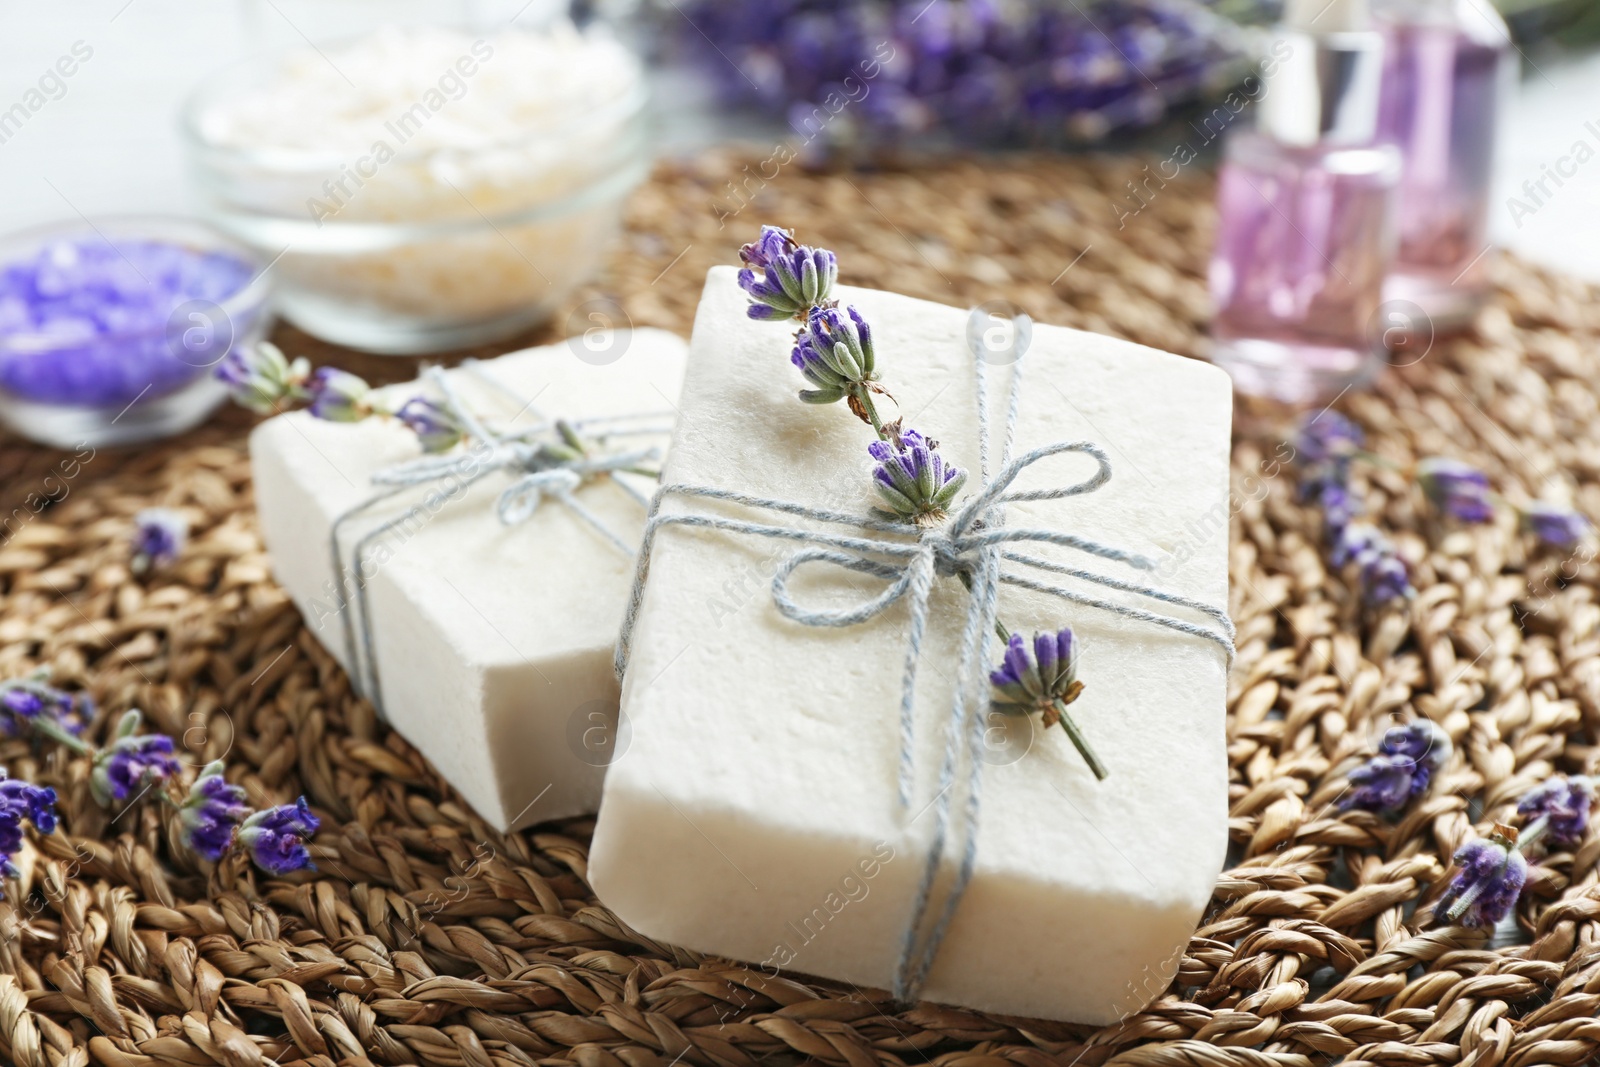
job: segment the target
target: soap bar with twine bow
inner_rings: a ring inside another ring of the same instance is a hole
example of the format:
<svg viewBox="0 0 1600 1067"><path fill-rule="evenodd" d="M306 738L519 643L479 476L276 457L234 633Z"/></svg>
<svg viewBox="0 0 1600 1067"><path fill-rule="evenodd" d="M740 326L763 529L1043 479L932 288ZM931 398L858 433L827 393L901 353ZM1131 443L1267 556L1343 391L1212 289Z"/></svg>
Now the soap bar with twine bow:
<svg viewBox="0 0 1600 1067"><path fill-rule="evenodd" d="M302 410L268 419L250 440L257 505L274 572L318 638L378 709L485 820L502 829L595 811L604 769L621 741L615 728L618 688L610 663L649 498L671 426L687 350L679 338L656 329L608 334L604 344L559 344L520 352L379 390L362 403L403 416L337 423ZM451 431L440 439L424 434L419 409ZM451 414L451 397L465 416Z"/></svg>
<svg viewBox="0 0 1600 1067"><path fill-rule="evenodd" d="M628 924L653 938L758 964L983 1010L1104 1025L1140 1008L1167 986L1210 895L1226 849L1225 685L1232 638L1226 615L1230 386L1216 368L1114 339L840 285L831 256L780 232L746 249L746 276L731 267L711 271L697 317L679 422L642 551L635 603L618 649L631 747L609 770L588 869L598 896Z"/></svg>

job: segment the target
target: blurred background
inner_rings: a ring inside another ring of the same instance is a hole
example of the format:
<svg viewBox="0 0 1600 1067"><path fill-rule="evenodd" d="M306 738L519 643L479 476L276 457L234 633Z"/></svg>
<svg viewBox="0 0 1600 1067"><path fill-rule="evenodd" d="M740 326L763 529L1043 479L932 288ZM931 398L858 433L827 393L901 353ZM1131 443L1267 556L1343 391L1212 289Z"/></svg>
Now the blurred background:
<svg viewBox="0 0 1600 1067"><path fill-rule="evenodd" d="M623 281L625 253L643 254L642 276L661 277L685 255L686 287L665 303L691 301L700 258L723 263L775 205L779 175L851 183L861 176L859 212L899 235L960 303L973 289L989 297L1046 289L1073 308L1072 324L1137 334L1057 285L1080 255L1117 256L1140 248L1129 227L1173 181L1185 192L1160 206L1174 282L1145 288L1178 319L1137 338L1223 363L1244 392L1307 404L1368 380L1397 347L1461 327L1484 302L1495 248L1584 279L1600 274L1600 8L1587 0L1052 0L641 0L560 4L537 0L83 0L60 6L5 0L0 50L0 184L0 338L0 418L26 435L65 446L84 436L112 443L187 429L216 406L217 389L188 380L275 328L334 350L425 356L644 319L683 328L683 314ZM905 231L952 166L974 165L1056 186L1084 235L1051 246L1056 279L1026 277L997 257L952 266L946 237ZM182 365L155 372L141 330ZM1205 214L1187 233L1174 200ZM1098 189L1099 208L1086 210L1075 186ZM641 203L675 224L641 222Z"/></svg>

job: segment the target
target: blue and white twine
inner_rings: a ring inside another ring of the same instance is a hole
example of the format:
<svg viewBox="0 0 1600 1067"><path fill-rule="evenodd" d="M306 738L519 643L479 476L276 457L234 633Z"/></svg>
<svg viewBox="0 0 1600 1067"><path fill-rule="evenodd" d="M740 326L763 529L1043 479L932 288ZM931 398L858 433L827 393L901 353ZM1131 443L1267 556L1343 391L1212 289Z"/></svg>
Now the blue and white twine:
<svg viewBox="0 0 1600 1067"><path fill-rule="evenodd" d="M899 717L898 803L902 818L909 811L914 780L914 692L934 575L965 576L970 585L954 698L944 728L944 750L934 798L935 827L895 969L893 994L902 1001L916 1000L974 871L981 804L981 775L985 709L989 702L986 643L995 623L1000 585L1009 584L1214 642L1232 661L1234 628L1224 609L1172 592L1066 565L1004 547L1027 542L1058 545L1147 572L1156 566L1148 557L1070 533L1003 525L1006 503L1060 499L1094 492L1109 482L1112 464L1103 449L1088 441L1056 442L1011 459L1020 404L1023 346L1019 346L1013 366L998 476L992 477L986 360L968 337L975 358L981 489L942 526L923 528L714 487L678 483L664 484L654 493L614 660L619 678L626 669L656 534L670 525L729 531L808 544L780 564L772 583L774 605L787 618L806 626L843 627L868 622L909 594L910 614ZM813 610L796 603L789 590L789 578L802 564L827 563L890 582L878 596L841 610ZM895 538L868 537L695 514L660 514L661 503L668 495L714 499ZM933 888L950 834L951 794L964 756L967 832L956 878L931 926L927 925ZM1094 457L1099 469L1082 482L1052 489L1011 491L1012 484L1023 471L1047 457L1074 452ZM1204 624L1110 601L1002 568L1002 562L1056 574L1195 611L1211 621ZM1030 323L1017 319L1018 336Z"/></svg>

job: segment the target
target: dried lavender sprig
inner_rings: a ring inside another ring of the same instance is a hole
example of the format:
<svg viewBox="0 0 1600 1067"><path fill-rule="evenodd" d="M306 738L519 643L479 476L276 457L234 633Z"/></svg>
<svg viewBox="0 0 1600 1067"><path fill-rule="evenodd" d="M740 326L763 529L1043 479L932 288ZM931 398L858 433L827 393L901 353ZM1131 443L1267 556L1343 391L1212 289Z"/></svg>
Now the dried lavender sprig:
<svg viewBox="0 0 1600 1067"><path fill-rule="evenodd" d="M1469 927L1488 927L1496 924L1507 915L1514 906L1526 881L1528 863L1517 846L1518 834L1514 828L1497 824L1487 839L1479 838L1467 842L1455 853L1453 860L1460 869L1435 906L1435 914Z"/></svg>

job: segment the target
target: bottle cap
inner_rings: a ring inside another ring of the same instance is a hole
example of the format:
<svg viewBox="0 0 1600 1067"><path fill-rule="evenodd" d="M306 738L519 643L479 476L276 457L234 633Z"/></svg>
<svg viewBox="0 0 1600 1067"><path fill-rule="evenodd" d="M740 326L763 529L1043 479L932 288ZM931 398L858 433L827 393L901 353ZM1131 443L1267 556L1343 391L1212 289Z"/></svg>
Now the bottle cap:
<svg viewBox="0 0 1600 1067"><path fill-rule="evenodd" d="M1267 135L1287 144L1305 146L1325 144L1359 145L1372 143L1376 136L1383 60L1383 39L1372 27L1367 0L1288 0L1279 38L1290 50L1274 76L1270 77L1260 103L1259 128Z"/></svg>

